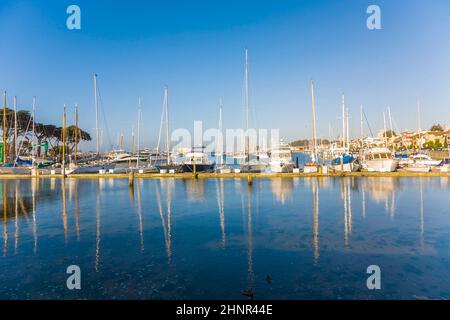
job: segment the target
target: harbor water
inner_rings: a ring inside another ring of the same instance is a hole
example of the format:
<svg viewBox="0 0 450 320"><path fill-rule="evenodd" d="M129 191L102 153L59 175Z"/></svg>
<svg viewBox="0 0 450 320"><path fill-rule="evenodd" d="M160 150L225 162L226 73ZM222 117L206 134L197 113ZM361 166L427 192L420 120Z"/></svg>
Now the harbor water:
<svg viewBox="0 0 450 320"><path fill-rule="evenodd" d="M252 291L255 300L268 299L450 299L450 278L447 274L450 263L450 178L332 177L314 178L295 178L254 179L250 187L245 179L137 179L131 189L127 179L32 179L0 180L0 195L2 199L0 222L0 299L248 299L242 293ZM381 274L381 290L367 289L367 268L372 265L380 266ZM67 268L75 264L81 269L81 290L67 289Z"/></svg>

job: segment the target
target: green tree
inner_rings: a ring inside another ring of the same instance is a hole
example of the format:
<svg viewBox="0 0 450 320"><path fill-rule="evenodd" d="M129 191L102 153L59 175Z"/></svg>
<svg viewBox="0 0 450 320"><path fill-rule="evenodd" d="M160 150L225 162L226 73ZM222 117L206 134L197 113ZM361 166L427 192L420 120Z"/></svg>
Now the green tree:
<svg viewBox="0 0 450 320"><path fill-rule="evenodd" d="M50 124L35 123L35 135L37 144L41 144L45 142L48 142L50 149L58 149L58 145L61 143L62 137L62 127L57 127L56 125ZM17 117L17 128L18 138L22 143L22 150L31 150L32 146L31 139L32 141L32 126L33 118L30 112L26 110L18 110L16 115ZM11 154L13 150L14 122L15 119L14 114L14 110L6 108L6 128L7 152ZM69 126L67 129L67 142L70 150L73 150L75 141L75 126ZM90 141L91 137L89 133L79 128L78 129L78 143L82 141ZM0 123L3 123L3 110L0 110Z"/></svg>
<svg viewBox="0 0 450 320"><path fill-rule="evenodd" d="M388 131L383 132L383 137L391 138L396 136L398 135L394 132L396 131L390 130L386 130Z"/></svg>
<svg viewBox="0 0 450 320"><path fill-rule="evenodd" d="M434 149L441 149L443 146L441 142L440 143L439 139L436 139L434 142Z"/></svg>
<svg viewBox="0 0 450 320"><path fill-rule="evenodd" d="M422 147L424 149L433 149L434 147L434 142L432 141L428 141L424 143Z"/></svg>
<svg viewBox="0 0 450 320"><path fill-rule="evenodd" d="M443 132L444 130L442 125L438 124L434 124L430 129L430 131L434 131Z"/></svg>

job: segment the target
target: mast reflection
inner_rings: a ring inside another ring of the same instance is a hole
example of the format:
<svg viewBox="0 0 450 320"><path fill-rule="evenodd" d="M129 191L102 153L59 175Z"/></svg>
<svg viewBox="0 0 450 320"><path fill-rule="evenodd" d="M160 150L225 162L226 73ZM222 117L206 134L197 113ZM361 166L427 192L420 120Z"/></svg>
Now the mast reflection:
<svg viewBox="0 0 450 320"><path fill-rule="evenodd" d="M141 252L142 251L144 251L144 247L143 230L142 208L141 201L141 193L142 183L143 183L142 179L138 179L137 190L137 215L139 227L140 245Z"/></svg>
<svg viewBox="0 0 450 320"><path fill-rule="evenodd" d="M8 232L7 213L7 184L4 180L3 182L3 214L4 234L3 236L4 240L4 251L3 249L4 256L7 256L8 242Z"/></svg>
<svg viewBox="0 0 450 320"><path fill-rule="evenodd" d="M157 203L161 220L166 250L166 254L168 259L168 262L170 265L172 253L171 248L171 189L173 186L174 181L171 179L159 179L159 182L156 187L156 191ZM166 202L167 222L166 220L162 203L162 188L164 185L166 188Z"/></svg>
<svg viewBox="0 0 450 320"><path fill-rule="evenodd" d="M37 179L33 179L31 180L32 200L32 230L34 243L33 250L34 255L38 254L37 253L37 247L38 239L37 232L36 211L36 190L38 187L38 183Z"/></svg>
<svg viewBox="0 0 450 320"><path fill-rule="evenodd" d="M66 183L64 178L62 178L61 181L62 201L62 216L64 232L65 240L67 244L68 236L68 232L67 213L66 194Z"/></svg>
<svg viewBox="0 0 450 320"><path fill-rule="evenodd" d="M17 253L19 241L19 221L18 212L19 202L18 181L15 181L15 203L14 212L15 214L14 219L15 223L15 227L14 240L15 238L14 245L14 255L18 254Z"/></svg>
<svg viewBox="0 0 450 320"><path fill-rule="evenodd" d="M222 248L224 248L226 244L225 222L224 211L224 183L223 179L217 179L216 182L217 200L219 212L219 216L221 232L222 237L221 238L221 244Z"/></svg>
<svg viewBox="0 0 450 320"><path fill-rule="evenodd" d="M344 208L344 243L347 248L349 245L349 237L351 236L352 230L352 204L351 199L350 180L344 178L342 179L341 180L341 196L343 200Z"/></svg>
<svg viewBox="0 0 450 320"><path fill-rule="evenodd" d="M253 299L254 280L253 257L253 239L252 216L252 186L248 184L246 192L241 192L241 197L243 220L245 226L245 216L247 221L246 227L247 239L247 289L243 294Z"/></svg>
<svg viewBox="0 0 450 320"><path fill-rule="evenodd" d="M313 205L313 243L314 261L314 265L317 266L319 257L319 193L317 177L312 183Z"/></svg>
<svg viewBox="0 0 450 320"><path fill-rule="evenodd" d="M422 249L423 249L424 243L424 203L423 188L423 184L421 179L419 180L420 204L420 244Z"/></svg>
<svg viewBox="0 0 450 320"><path fill-rule="evenodd" d="M76 233L77 241L81 240L80 239L80 225L79 218L80 214L79 209L79 204L78 183L78 179L75 179L75 221Z"/></svg>
<svg viewBox="0 0 450 320"><path fill-rule="evenodd" d="M101 231L101 204L100 193L101 191L99 182L97 182L96 195L96 240L95 261L95 271L99 273L100 263L100 253Z"/></svg>

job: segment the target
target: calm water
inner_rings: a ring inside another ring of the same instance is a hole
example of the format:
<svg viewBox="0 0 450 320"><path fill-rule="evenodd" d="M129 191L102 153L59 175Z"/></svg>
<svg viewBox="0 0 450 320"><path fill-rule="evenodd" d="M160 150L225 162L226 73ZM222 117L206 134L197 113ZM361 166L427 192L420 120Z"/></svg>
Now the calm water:
<svg viewBox="0 0 450 320"><path fill-rule="evenodd" d="M0 180L1 212L0 299L31 298L78 298L101 299L107 298L166 299L245 299L241 291L252 288L256 299L321 299L450 298L450 178L332 178L297 179L255 179L252 187L247 186L246 180L233 179L215 180L187 180L157 179L137 180L134 191L130 191L127 180L111 179L67 179L65 183L58 179L24 180ZM366 287L366 267L373 264L379 265L382 271L382 290L370 292ZM73 264L79 265L82 273L82 289L71 291L66 288L66 267Z"/></svg>

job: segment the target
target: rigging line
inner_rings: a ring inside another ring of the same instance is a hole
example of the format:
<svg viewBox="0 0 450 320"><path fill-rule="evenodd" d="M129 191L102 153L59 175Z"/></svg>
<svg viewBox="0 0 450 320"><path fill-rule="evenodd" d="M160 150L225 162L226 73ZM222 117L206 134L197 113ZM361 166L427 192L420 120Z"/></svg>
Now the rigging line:
<svg viewBox="0 0 450 320"><path fill-rule="evenodd" d="M242 122L242 128L245 129L246 129L246 106L245 89L245 74L244 77L242 84L241 104Z"/></svg>
<svg viewBox="0 0 450 320"><path fill-rule="evenodd" d="M106 130L106 134L108 141L109 146L111 146L112 148L113 144L111 143L109 127L107 121L106 115L104 109L103 102L101 97L100 90L97 83L97 91L100 103L103 116L105 126ZM97 129L99 129L98 127Z"/></svg>
<svg viewBox="0 0 450 320"><path fill-rule="evenodd" d="M366 115L364 109L362 111L365 119L366 121L366 123L370 132L371 136L372 137L373 137L373 133L371 127L369 123Z"/></svg>
<svg viewBox="0 0 450 320"><path fill-rule="evenodd" d="M28 122L27 127L25 131L25 134L22 140L21 141L20 145L18 149L18 153L15 158L14 161L14 166L16 165L17 161L17 160L19 157L21 148L22 148L24 140L24 137L25 139L29 130L29 127L31 123L31 116Z"/></svg>
<svg viewBox="0 0 450 320"><path fill-rule="evenodd" d="M159 155L160 144L161 140L162 130L164 118L165 111L166 105L165 99L164 97L163 108L161 115L160 125L158 139L157 148L157 154Z"/></svg>
<svg viewBox="0 0 450 320"><path fill-rule="evenodd" d="M393 116L392 119L392 120L395 130L397 130L397 133L400 134L400 130ZM402 144L404 144L403 134L402 136L401 134L401 140ZM403 146L407 148L405 149L408 151L410 151L408 147L409 146L405 146L405 145Z"/></svg>

